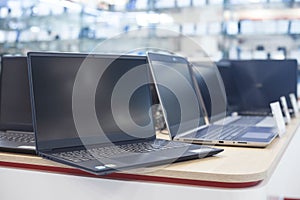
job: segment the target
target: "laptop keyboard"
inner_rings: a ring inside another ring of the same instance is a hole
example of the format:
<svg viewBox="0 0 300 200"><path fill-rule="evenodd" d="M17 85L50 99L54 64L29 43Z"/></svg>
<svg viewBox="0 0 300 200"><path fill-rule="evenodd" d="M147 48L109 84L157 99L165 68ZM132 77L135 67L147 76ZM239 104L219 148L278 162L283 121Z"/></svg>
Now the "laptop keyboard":
<svg viewBox="0 0 300 200"><path fill-rule="evenodd" d="M98 159L105 158L112 158L115 156L124 156L128 155L132 153L146 153L155 151L159 151L169 149L180 148L188 146L188 144L184 143L175 142L162 140L156 140L156 142L150 141L152 142L147 142L127 144L115 146L111 146L95 148L80 150L72 151L68 152L64 152L52 154L53 155L76 163L81 162Z"/></svg>
<svg viewBox="0 0 300 200"><path fill-rule="evenodd" d="M200 138L207 140L233 140L239 136L241 134L245 133L245 132L247 128L245 125L245 127L241 126L211 126L207 129L205 129L206 133L203 134L203 130L199 131L198 134L200 134L199 138L202 139Z"/></svg>
<svg viewBox="0 0 300 200"><path fill-rule="evenodd" d="M25 133L21 132L13 132L9 131L11 132L0 132L0 140L3 141L7 141L19 143L34 143L35 141L34 134Z"/></svg>

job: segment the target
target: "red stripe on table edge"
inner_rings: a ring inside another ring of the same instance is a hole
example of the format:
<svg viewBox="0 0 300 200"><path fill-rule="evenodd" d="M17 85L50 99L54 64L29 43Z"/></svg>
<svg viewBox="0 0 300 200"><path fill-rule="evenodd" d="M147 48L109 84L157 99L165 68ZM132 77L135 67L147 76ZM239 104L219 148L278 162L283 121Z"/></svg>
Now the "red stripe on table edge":
<svg viewBox="0 0 300 200"><path fill-rule="evenodd" d="M299 198L284 198L284 200L300 200Z"/></svg>
<svg viewBox="0 0 300 200"><path fill-rule="evenodd" d="M111 179L135 181L141 181L161 183L182 184L180 185L200 186L212 187L225 188L246 188L255 186L262 182L261 180L257 181L247 182L235 182L231 183L227 182L220 182L208 181L196 180L177 178L162 177L156 176L140 175L136 174L114 173L103 176L99 175L95 175L78 169L73 168L69 168L50 166L37 165L31 164L19 163L15 163L0 161L0 167L9 167L23 169L35 170L49 172L53 172L71 175L90 177L97 178Z"/></svg>

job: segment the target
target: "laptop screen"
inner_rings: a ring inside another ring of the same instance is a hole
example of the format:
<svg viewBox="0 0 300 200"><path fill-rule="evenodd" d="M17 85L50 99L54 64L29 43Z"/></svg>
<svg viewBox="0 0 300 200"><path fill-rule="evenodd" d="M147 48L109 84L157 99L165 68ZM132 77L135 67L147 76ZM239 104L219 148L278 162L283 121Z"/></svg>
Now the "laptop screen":
<svg viewBox="0 0 300 200"><path fill-rule="evenodd" d="M262 111L271 112L269 104L275 101L279 101L280 97L284 96L289 100L289 94L293 93L297 95L297 60L235 60L231 61L232 69L232 73L234 77L234 82L237 88L238 92L240 96L240 111ZM288 101L288 106L291 107L290 101Z"/></svg>
<svg viewBox="0 0 300 200"><path fill-rule="evenodd" d="M39 150L43 149L69 147L85 144L89 145L94 144L142 139L149 139L155 136L154 128L151 116L149 115L151 107L151 97L149 84L141 85L139 81L143 80L147 81L149 77L146 57L130 56L88 55L78 54L65 54L29 53L30 66L35 110L34 116L35 128L37 140L37 147ZM131 79L122 85L122 80L135 68L139 69L140 73L136 75L135 79ZM121 90L117 89L121 85ZM130 87L135 89L131 91Z"/></svg>
<svg viewBox="0 0 300 200"><path fill-rule="evenodd" d="M16 57L4 56L1 61L0 90L0 122L1 130L13 130L28 131L32 131L32 120L30 102L30 97L28 76L27 63L27 57Z"/></svg>
<svg viewBox="0 0 300 200"><path fill-rule="evenodd" d="M223 81L217 68L215 64L208 62L203 61L199 62L193 62L192 68L193 70L193 74L195 77L202 96L207 113L210 122L214 122L218 120L223 119L226 115L227 100Z"/></svg>
<svg viewBox="0 0 300 200"><path fill-rule="evenodd" d="M234 80L234 74L232 73L231 62L228 60L223 60L215 63L219 71L223 81L226 93L227 101L227 111L230 113L239 111L240 97L236 86Z"/></svg>
<svg viewBox="0 0 300 200"><path fill-rule="evenodd" d="M156 87L159 99L164 111L166 123L172 138L177 135L196 128L200 126L206 125L205 120L206 115L202 109L201 102L193 81L190 71L189 64L186 59L177 56L157 54L155 53L148 53L148 57L150 64L151 70Z"/></svg>

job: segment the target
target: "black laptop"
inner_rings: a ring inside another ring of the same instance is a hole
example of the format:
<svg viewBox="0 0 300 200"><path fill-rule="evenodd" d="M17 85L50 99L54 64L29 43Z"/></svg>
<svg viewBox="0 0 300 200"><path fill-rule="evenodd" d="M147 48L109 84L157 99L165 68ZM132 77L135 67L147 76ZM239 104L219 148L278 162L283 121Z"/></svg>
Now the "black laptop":
<svg viewBox="0 0 300 200"><path fill-rule="evenodd" d="M193 62L191 66L193 74L196 80L196 84L197 84L201 92L205 107L210 123L227 125L226 124L238 125L253 126L275 127L275 121L272 116L252 115L239 115L237 110L232 110L235 106L230 106L231 110L228 109L227 99L224 84L221 76L217 67L214 63L205 61L199 62ZM238 86L232 85L236 87Z"/></svg>
<svg viewBox="0 0 300 200"><path fill-rule="evenodd" d="M280 97L284 96L289 100L289 94L294 93L297 97L297 61L293 59L288 59L284 60L225 60L217 63L218 68L223 79L228 99L228 104L240 114L245 115L266 115L271 114L270 103L275 101L279 101ZM288 100L288 107L292 108L291 102Z"/></svg>
<svg viewBox="0 0 300 200"><path fill-rule="evenodd" d="M212 62L206 61L199 62L192 62L191 64L192 74L195 80L195 82L198 86L203 100L206 112L210 122L214 122L224 118L227 116L227 101L226 94L223 81L221 77L217 67Z"/></svg>
<svg viewBox="0 0 300 200"><path fill-rule="evenodd" d="M95 174L105 174L120 170L124 170L141 167L147 167L180 161L200 158L217 154L223 150L196 145L188 145L183 143L157 139L156 136L151 113L151 98L147 61L146 57L134 56L90 55L80 54L46 53L30 52L28 57L32 99L34 129L36 133L36 144L38 154L48 159L76 167Z"/></svg>
<svg viewBox="0 0 300 200"><path fill-rule="evenodd" d="M1 59L0 88L0 151L8 151L26 153L35 153L35 144L33 131L31 110L30 101L30 97L27 64L27 57L3 56Z"/></svg>

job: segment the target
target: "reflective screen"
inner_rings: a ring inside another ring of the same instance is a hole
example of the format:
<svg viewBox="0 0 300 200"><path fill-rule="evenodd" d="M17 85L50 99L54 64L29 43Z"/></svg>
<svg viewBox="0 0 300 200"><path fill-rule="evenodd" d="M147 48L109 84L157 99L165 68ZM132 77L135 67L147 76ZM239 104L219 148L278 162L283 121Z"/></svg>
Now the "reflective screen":
<svg viewBox="0 0 300 200"><path fill-rule="evenodd" d="M213 122L223 118L226 116L226 111L227 103L225 90L223 82L221 77L217 68L214 64L206 62L197 62L193 64L192 68L193 70L193 74L195 77L199 87L205 106L206 110L211 122Z"/></svg>
<svg viewBox="0 0 300 200"><path fill-rule="evenodd" d="M238 91L240 95L240 106L241 110L250 110L248 111L257 110L270 110L269 104L275 101L279 101L280 97L284 96L289 99L289 93L295 93L297 96L297 64L296 60L238 60L236 61L231 61L232 65L232 72L234 75L234 81ZM290 101L288 101L290 108L291 106Z"/></svg>
<svg viewBox="0 0 300 200"><path fill-rule="evenodd" d="M37 141L39 149L55 148L68 146L81 145L83 140L87 144L105 143L109 141L114 142L137 139L143 139L154 137L154 129L150 114L151 102L149 85L141 85L135 89L129 99L123 99L130 91L126 88L118 92L117 97L117 104L113 106L113 92L117 85L118 81L128 73L132 69L138 66L142 66L142 73L139 74L139 78L131 79L129 85L134 83L139 79L147 80L148 76L146 64L146 57L132 57L95 56L90 56L75 54L45 54L33 53L28 55L31 63L32 84L34 97ZM84 69L81 78L76 79L77 72L79 75L79 69ZM74 90L75 80L79 80L76 86L78 90ZM90 100L95 103L90 108L88 105ZM124 110L128 110L129 116L124 116ZM75 114L79 109L79 117L74 118ZM148 126L148 130L136 128L141 127ZM138 126L130 126L132 121ZM72 98L76 91L76 100ZM120 129L120 123L124 128ZM115 115L111 109L114 108ZM93 116L97 117L95 122ZM98 78L95 85L95 78ZM135 132L135 136L130 134ZM100 131L99 126L101 127L102 132ZM123 130L129 130L129 133ZM95 91L91 90L95 87ZM76 101L77 104L72 104Z"/></svg>
<svg viewBox="0 0 300 200"><path fill-rule="evenodd" d="M27 57L2 57L1 75L1 79L0 110L0 119L1 129L25 130L32 131L32 124L31 113L30 100L29 83L28 78L27 61Z"/></svg>
<svg viewBox="0 0 300 200"><path fill-rule="evenodd" d="M227 102L227 110L230 112L236 112L240 110L239 105L240 107L240 96L237 89L237 85L235 83L234 79L234 75L232 72L231 62L229 61L223 60L216 63L218 69L222 78L226 92Z"/></svg>
<svg viewBox="0 0 300 200"><path fill-rule="evenodd" d="M205 124L204 118L204 114L195 89L191 75L189 70L188 63L184 58L159 54L152 53L148 53L149 60L153 77L158 91L158 95L162 106L165 112L166 120L172 136L173 137L180 133L193 129ZM180 125L183 125L181 129L180 130Z"/></svg>

